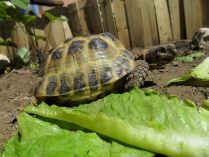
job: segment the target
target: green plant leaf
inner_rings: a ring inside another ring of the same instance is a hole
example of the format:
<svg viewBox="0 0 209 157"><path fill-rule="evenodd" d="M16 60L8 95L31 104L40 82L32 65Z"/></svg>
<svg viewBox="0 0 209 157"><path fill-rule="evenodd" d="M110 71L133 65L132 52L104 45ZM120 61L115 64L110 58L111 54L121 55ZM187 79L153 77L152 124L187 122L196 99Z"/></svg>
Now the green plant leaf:
<svg viewBox="0 0 209 157"><path fill-rule="evenodd" d="M10 18L7 13L7 9L10 8L5 4L1 2L0 3L0 20L8 20Z"/></svg>
<svg viewBox="0 0 209 157"><path fill-rule="evenodd" d="M191 54L186 56L176 57L175 60L177 61L188 62L192 62L194 59L201 58L205 55L204 54L203 52L196 51L198 52L194 52Z"/></svg>
<svg viewBox="0 0 209 157"><path fill-rule="evenodd" d="M10 7L7 9L7 14L11 19L12 20L17 22L21 22L25 24L33 21L36 19L36 16L30 15L24 15L20 13L17 9Z"/></svg>
<svg viewBox="0 0 209 157"><path fill-rule="evenodd" d="M13 4L21 8L26 10L30 10L30 6L29 8L28 3L31 1L27 0L10 0Z"/></svg>
<svg viewBox="0 0 209 157"><path fill-rule="evenodd" d="M31 54L30 50L27 48L23 47L19 49L18 48L17 54L16 54L18 59L21 64L28 64L30 60Z"/></svg>
<svg viewBox="0 0 209 157"><path fill-rule="evenodd" d="M17 157L69 157L129 157L151 157L155 154L140 150L124 146L113 141L107 142L101 139L97 134L93 133L86 133L82 131L70 131L62 129L58 126L33 117L25 113L19 115L17 120L19 133L10 139L5 145L4 150L1 157L10 157L8 156Z"/></svg>
<svg viewBox="0 0 209 157"><path fill-rule="evenodd" d="M13 42L9 40L0 40L0 45L3 46L17 47L17 45Z"/></svg>
<svg viewBox="0 0 209 157"><path fill-rule="evenodd" d="M53 22L57 20L60 21L65 21L68 19L66 17L62 16L61 17L53 15L53 14L49 12L45 12L44 14L49 20L49 21Z"/></svg>
<svg viewBox="0 0 209 157"><path fill-rule="evenodd" d="M209 86L209 57L207 57L203 62L193 69L192 69L187 72L181 77L173 79L169 81L168 81L167 85L178 85L182 84L196 86Z"/></svg>
<svg viewBox="0 0 209 157"><path fill-rule="evenodd" d="M201 108L198 110L193 102L180 100L176 97L172 96L161 95L153 90L145 90L145 91L135 88L130 92L122 94L112 94L95 102L88 104L78 106L80 107L71 108L54 106L49 106L43 103L37 107L33 106L29 106L25 110L30 113L75 124L93 131L111 138L115 139L132 146L169 156L192 157L209 156L209 111L205 109Z"/></svg>

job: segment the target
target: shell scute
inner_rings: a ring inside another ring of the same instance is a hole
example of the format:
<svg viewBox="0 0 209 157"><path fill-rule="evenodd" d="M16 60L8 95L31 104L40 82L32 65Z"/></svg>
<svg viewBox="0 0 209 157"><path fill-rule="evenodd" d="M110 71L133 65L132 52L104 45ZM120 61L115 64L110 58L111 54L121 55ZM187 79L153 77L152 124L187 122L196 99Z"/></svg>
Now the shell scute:
<svg viewBox="0 0 209 157"><path fill-rule="evenodd" d="M51 75L48 79L48 82L46 88L46 94L50 96L54 94L57 87L57 81L56 77L52 76Z"/></svg>
<svg viewBox="0 0 209 157"><path fill-rule="evenodd" d="M105 85L106 84L108 84L110 80L114 77L111 67L107 66L105 66L101 68L100 71L100 73L101 77L100 75L101 83Z"/></svg>
<svg viewBox="0 0 209 157"><path fill-rule="evenodd" d="M90 69L88 73L88 78L90 89L90 90L94 90L93 91L98 89L98 84L97 73L95 69Z"/></svg>
<svg viewBox="0 0 209 157"><path fill-rule="evenodd" d="M90 40L88 46L89 44L89 48L92 49L96 50L97 51L105 51L108 47L107 41L106 43L103 39L98 38L94 38Z"/></svg>
<svg viewBox="0 0 209 157"><path fill-rule="evenodd" d="M78 72L73 80L74 82L74 89L76 93L81 94L83 92L84 92L85 89L84 88L86 87L84 77L84 73L82 72Z"/></svg>
<svg viewBox="0 0 209 157"><path fill-rule="evenodd" d="M68 50L68 55L74 54L78 52L78 53L82 51L84 42L86 41L83 40L76 40L78 41L73 41L69 47Z"/></svg>
<svg viewBox="0 0 209 157"><path fill-rule="evenodd" d="M70 92L71 89L69 83L70 85L69 78L68 74L64 73L60 76L60 93L61 95L66 93Z"/></svg>

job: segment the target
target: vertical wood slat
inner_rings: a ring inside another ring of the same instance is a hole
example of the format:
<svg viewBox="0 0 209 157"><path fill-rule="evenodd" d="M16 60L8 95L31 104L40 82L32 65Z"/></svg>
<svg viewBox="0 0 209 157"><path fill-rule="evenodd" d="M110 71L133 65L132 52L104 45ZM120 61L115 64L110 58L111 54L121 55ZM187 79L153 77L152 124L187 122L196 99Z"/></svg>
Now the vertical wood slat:
<svg viewBox="0 0 209 157"><path fill-rule="evenodd" d="M127 17L129 29L131 44L132 48L135 47L142 47L144 46L143 41L142 23L141 14L139 9L136 4L136 0L125 0L125 4L126 8Z"/></svg>
<svg viewBox="0 0 209 157"><path fill-rule="evenodd" d="M90 33L94 34L98 34L102 32L104 32L104 25L101 14L100 8L100 4L99 0L87 0L85 8L86 20L88 25L89 31Z"/></svg>
<svg viewBox="0 0 209 157"><path fill-rule="evenodd" d="M159 44L159 38L158 34L157 19L155 9L154 1L152 0L148 0L145 2L147 2L149 13L149 17L147 17L151 20L150 21L152 36L152 41L153 45L155 45Z"/></svg>
<svg viewBox="0 0 209 157"><path fill-rule="evenodd" d="M112 5L113 14L115 19L115 23L117 31L117 36L122 43L124 44L127 49L130 49L130 43L129 32L127 22L125 10L125 6L124 1L114 0L112 0L111 7Z"/></svg>
<svg viewBox="0 0 209 157"><path fill-rule="evenodd" d="M25 25L21 23L16 23L14 27L13 28L12 35L12 39L15 44L16 42L17 48L19 48L24 47L29 48L28 38L26 30Z"/></svg>
<svg viewBox="0 0 209 157"><path fill-rule="evenodd" d="M202 21L203 19L202 23L204 27L207 26L208 28L209 24L209 18L208 14L209 8L209 1L207 0L202 0L201 2L201 6L202 10L201 8L202 12Z"/></svg>
<svg viewBox="0 0 209 157"><path fill-rule="evenodd" d="M44 50L46 45L46 41L45 41L41 39L32 39L37 43L36 47L37 46L43 50ZM45 34L44 30L36 28L31 28L31 30L35 35L40 36L45 36Z"/></svg>
<svg viewBox="0 0 209 157"><path fill-rule="evenodd" d="M154 7L153 0L138 0L138 6L140 10L141 14L142 23L143 41L145 47L149 47L153 45L153 44L155 45L159 43L158 35L157 31L157 27L155 11Z"/></svg>
<svg viewBox="0 0 209 157"><path fill-rule="evenodd" d="M5 30L4 23L2 22L0 22L0 41L1 41L5 40L5 36L4 32ZM8 56L7 46L1 46L0 44L0 54L4 54L4 55Z"/></svg>
<svg viewBox="0 0 209 157"><path fill-rule="evenodd" d="M50 48L55 47L64 42L64 40L70 37L72 37L72 34L70 29L67 23L67 21L60 21L56 20L58 21L51 22L47 25L45 29L45 34L47 38L48 36L48 43L47 48Z"/></svg>
<svg viewBox="0 0 209 157"><path fill-rule="evenodd" d="M169 10L171 22L172 31L173 39L176 40L180 40L181 36L181 32L180 17L180 1L178 0L168 0Z"/></svg>
<svg viewBox="0 0 209 157"><path fill-rule="evenodd" d="M87 0L78 0L80 1L76 2L78 13L78 15L80 20L82 32L83 35L85 35L89 34L88 26L87 24L85 12L85 7L87 3Z"/></svg>
<svg viewBox="0 0 209 157"><path fill-rule="evenodd" d="M158 26L158 30L160 41L160 43L166 43L173 40L172 33L171 25L170 20L168 8L167 1L165 0L154 0L155 7L156 11L157 22Z"/></svg>
<svg viewBox="0 0 209 157"><path fill-rule="evenodd" d="M86 4L87 4L87 0L79 0L79 1L68 6L69 13L68 11L69 24L73 35L73 36L77 36L89 34L88 26L87 26L85 14L84 12Z"/></svg>
<svg viewBox="0 0 209 157"><path fill-rule="evenodd" d="M12 41L11 35L14 25L12 22L4 22L3 26L4 24L3 34L4 32L4 40L8 40ZM13 49L13 47L9 46L5 47L7 48L7 56L12 62L14 60L14 56L15 52Z"/></svg>
<svg viewBox="0 0 209 157"><path fill-rule="evenodd" d="M199 28L200 27L202 26L202 19L201 4L201 0L184 0L185 19L186 23L186 28L187 38L190 39L191 39L194 34Z"/></svg>
<svg viewBox="0 0 209 157"><path fill-rule="evenodd" d="M101 3L102 6L100 7L102 12L102 16L104 23L104 31L109 32L114 35L117 36L117 32L115 20L113 13L112 5L112 1L110 0L105 0L107 1L103 1L102 5Z"/></svg>
<svg viewBox="0 0 209 157"><path fill-rule="evenodd" d="M147 5L147 1L145 0L139 0L136 2L138 5L138 7L140 11L141 15L142 30L143 36L143 41L144 47L147 47L152 45L152 35L150 22L149 15L149 10Z"/></svg>

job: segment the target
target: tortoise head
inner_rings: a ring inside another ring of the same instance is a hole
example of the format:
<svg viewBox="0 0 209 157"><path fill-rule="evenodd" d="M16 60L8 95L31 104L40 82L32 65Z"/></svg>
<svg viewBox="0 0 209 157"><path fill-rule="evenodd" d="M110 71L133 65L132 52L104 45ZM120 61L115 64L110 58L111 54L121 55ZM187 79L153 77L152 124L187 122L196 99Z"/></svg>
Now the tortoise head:
<svg viewBox="0 0 209 157"><path fill-rule="evenodd" d="M156 46L150 49L147 55L145 56L146 60L149 64L154 64L158 66L161 66L173 60L177 54L177 50L175 45L173 44L164 44L166 45L162 45Z"/></svg>

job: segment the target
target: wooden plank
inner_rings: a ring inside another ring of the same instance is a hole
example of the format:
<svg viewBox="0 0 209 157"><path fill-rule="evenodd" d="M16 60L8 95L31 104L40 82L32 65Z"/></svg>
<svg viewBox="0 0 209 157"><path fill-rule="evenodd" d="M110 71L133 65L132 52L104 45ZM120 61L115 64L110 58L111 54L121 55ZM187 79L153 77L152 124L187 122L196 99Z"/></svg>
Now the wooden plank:
<svg viewBox="0 0 209 157"><path fill-rule="evenodd" d="M1 41L5 40L5 36L4 32L6 28L4 27L4 23L2 22L0 22L0 41ZM1 46L0 44L0 54L3 54L7 56L7 52L8 54L7 50L7 46Z"/></svg>
<svg viewBox="0 0 209 157"><path fill-rule="evenodd" d="M111 6L112 6L113 13L115 18L115 22L117 31L117 36L122 43L124 44L127 49L130 49L130 42L128 26L126 16L125 10L124 1L114 0L112 0Z"/></svg>
<svg viewBox="0 0 209 157"><path fill-rule="evenodd" d="M138 6L140 10L141 14L142 24L143 38L143 42L145 47L149 47L153 45L158 43L158 39L157 28L155 12L153 2L153 0L138 0Z"/></svg>
<svg viewBox="0 0 209 157"><path fill-rule="evenodd" d="M186 23L186 28L187 38L190 39L191 39L194 34L202 25L202 14L201 9L202 11L201 6L201 0L184 0L185 19Z"/></svg>
<svg viewBox="0 0 209 157"><path fill-rule="evenodd" d="M104 32L104 25L102 19L100 8L100 5L99 0L88 0L85 7L86 19L90 33L94 34L98 34L102 32Z"/></svg>
<svg viewBox="0 0 209 157"><path fill-rule="evenodd" d="M68 6L68 9L69 11L67 15L69 19L69 23L73 36L77 36L89 34L88 25L87 27L86 19L84 11L86 4L87 0L81 0Z"/></svg>
<svg viewBox="0 0 209 157"><path fill-rule="evenodd" d="M73 37L72 33L67 21L63 21L62 24L64 35L65 39L67 39Z"/></svg>
<svg viewBox="0 0 209 157"><path fill-rule="evenodd" d="M155 45L159 44L159 39L158 32L157 23L156 14L154 2L153 0L145 0L148 6L149 14L148 19L149 17L150 22L149 20L150 23L152 35L152 44Z"/></svg>
<svg viewBox="0 0 209 157"><path fill-rule="evenodd" d="M32 30L35 35L38 36L43 36L44 37L45 36L46 38L45 33L43 29L33 28ZM46 45L46 41L45 41L41 39L36 39L36 41L37 45L35 46L37 46L43 50L44 50Z"/></svg>
<svg viewBox="0 0 209 157"><path fill-rule="evenodd" d="M141 15L140 11L138 7L138 5L136 5L136 1L134 0L125 0L125 4L127 16L129 29L130 35L132 49L134 47L142 47L144 46L143 41L142 23Z"/></svg>
<svg viewBox="0 0 209 157"><path fill-rule="evenodd" d="M207 0L202 0L201 3L202 10L201 8L202 12L202 17L203 23L202 23L204 27L207 26L208 28L209 24L209 18L208 14L209 8L209 1Z"/></svg>
<svg viewBox="0 0 209 157"><path fill-rule="evenodd" d="M9 58L8 53L7 46L4 46L0 45L0 54L4 54L5 55L10 59L10 56ZM0 34L0 41L3 41L4 39Z"/></svg>
<svg viewBox="0 0 209 157"><path fill-rule="evenodd" d="M104 3L100 4L104 6L101 6L102 13L102 17L104 21L104 31L109 32L114 35L117 36L117 32L115 20L113 13L112 7L112 3L111 0L108 0L104 1L102 2Z"/></svg>
<svg viewBox="0 0 209 157"><path fill-rule="evenodd" d="M149 12L148 7L146 1L147 0L138 0L137 2L139 10L140 8L141 18L142 25L143 37L143 43L145 47L151 46L152 44L152 35L150 21L149 16Z"/></svg>
<svg viewBox="0 0 209 157"><path fill-rule="evenodd" d="M168 0L169 10L171 22L172 31L173 39L176 40L180 40L181 36L181 31L180 27L181 29L180 22L180 1L178 0L170 0L170 1Z"/></svg>
<svg viewBox="0 0 209 157"><path fill-rule="evenodd" d="M51 22L46 26L45 30L45 34L48 38L47 44L47 48L51 48L55 47L64 42L64 40L70 37L72 37L72 34L70 30L68 29L70 29L67 24L67 28L65 23L65 25L63 28L63 23L67 22L66 21L62 22L57 20L58 21Z"/></svg>
<svg viewBox="0 0 209 157"><path fill-rule="evenodd" d="M166 0L154 0L155 7L156 11L156 15L157 19L158 30L160 41L160 43L166 43L173 40L172 33L171 25L170 20L168 9L167 2Z"/></svg>
<svg viewBox="0 0 209 157"><path fill-rule="evenodd" d="M78 18L79 16L82 32L82 34L85 35L89 34L88 25L87 26L85 11L84 12L85 8L86 4L87 4L87 0L80 0L76 3L78 12Z"/></svg>
<svg viewBox="0 0 209 157"><path fill-rule="evenodd" d="M8 21L9 22L5 22L4 20L3 24L3 28L4 32L3 30L4 35L3 36L4 40L8 40L12 41L11 35L14 25L13 23ZM16 53L16 51L14 51L13 47L9 46L5 47L7 48L7 56L10 60L12 63L14 60L14 56Z"/></svg>
<svg viewBox="0 0 209 157"><path fill-rule="evenodd" d="M25 26L23 25L25 24L20 23L16 23L13 29L12 34L12 39L15 44L16 42L17 48L21 48L24 47L29 48L28 38Z"/></svg>
<svg viewBox="0 0 209 157"><path fill-rule="evenodd" d="M73 36L78 36L82 35L82 28L79 15L79 11L76 3L74 3L68 6L69 12L68 11L69 24L72 31Z"/></svg>

